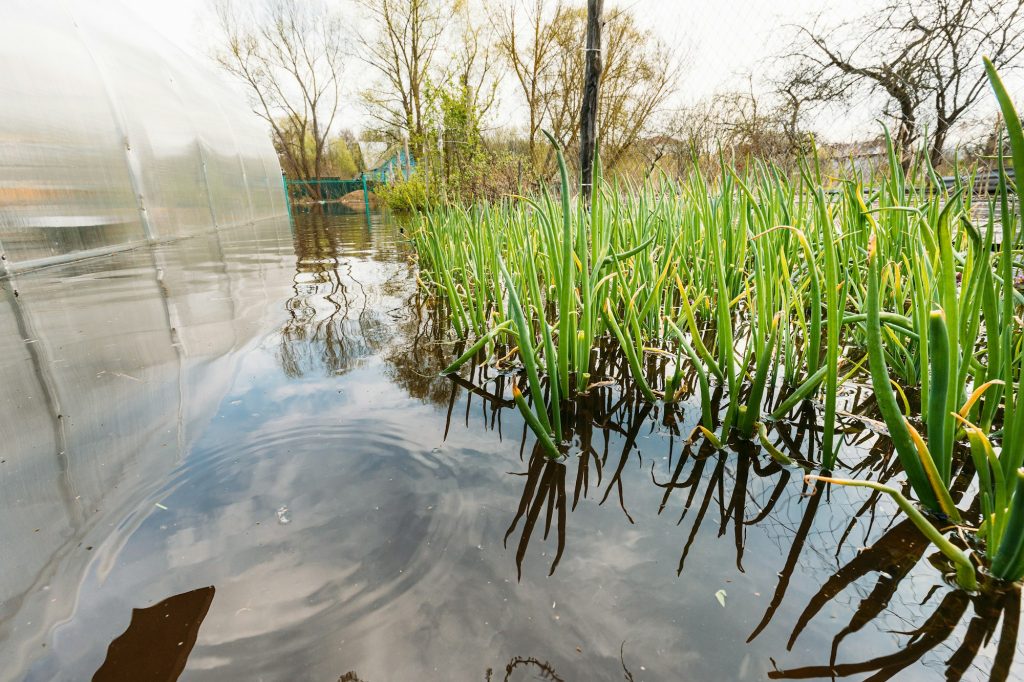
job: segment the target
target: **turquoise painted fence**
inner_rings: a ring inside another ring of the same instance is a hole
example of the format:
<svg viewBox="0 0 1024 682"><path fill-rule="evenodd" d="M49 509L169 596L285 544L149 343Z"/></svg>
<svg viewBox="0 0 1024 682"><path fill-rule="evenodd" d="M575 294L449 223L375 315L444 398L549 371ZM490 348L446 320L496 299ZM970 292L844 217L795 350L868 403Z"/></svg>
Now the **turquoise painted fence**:
<svg viewBox="0 0 1024 682"><path fill-rule="evenodd" d="M400 149L383 163L353 179L343 179L335 177L320 178L311 180L295 180L284 177L283 183L289 206L296 202L335 202L355 192L360 192L366 211L370 209L369 194L379 186L392 182L398 177L407 179L416 165L415 160L403 150Z"/></svg>

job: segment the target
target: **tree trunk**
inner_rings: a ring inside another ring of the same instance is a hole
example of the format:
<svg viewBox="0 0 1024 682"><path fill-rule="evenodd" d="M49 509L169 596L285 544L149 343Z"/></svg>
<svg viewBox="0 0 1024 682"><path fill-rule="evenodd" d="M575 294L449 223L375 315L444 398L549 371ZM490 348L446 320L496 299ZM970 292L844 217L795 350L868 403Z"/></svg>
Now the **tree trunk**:
<svg viewBox="0 0 1024 682"><path fill-rule="evenodd" d="M597 115L599 87L602 68L601 47L601 30L603 6L603 0L588 0L586 51L586 69L584 79L580 126L580 162L582 181L582 190L585 203L590 204L593 181L593 164L597 141Z"/></svg>
<svg viewBox="0 0 1024 682"><path fill-rule="evenodd" d="M901 113L899 127L895 141L900 158L901 166L904 174L908 173L913 157L913 150L912 146L916 132L916 115L912 104L906 99L900 99Z"/></svg>
<svg viewBox="0 0 1024 682"><path fill-rule="evenodd" d="M936 124L931 143L930 150L930 161L932 166L937 169L943 158L943 148L948 135L950 126L948 121L944 117L940 115Z"/></svg>

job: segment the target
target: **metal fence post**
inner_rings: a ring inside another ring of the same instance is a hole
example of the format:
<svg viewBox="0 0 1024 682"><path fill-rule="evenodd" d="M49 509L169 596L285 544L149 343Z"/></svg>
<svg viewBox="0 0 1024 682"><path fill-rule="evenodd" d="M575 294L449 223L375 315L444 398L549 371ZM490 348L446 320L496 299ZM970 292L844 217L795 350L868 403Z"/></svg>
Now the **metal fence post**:
<svg viewBox="0 0 1024 682"><path fill-rule="evenodd" d="M361 182L364 201L364 205L368 227L371 227L370 212L370 206L368 196L368 191L365 171L361 175Z"/></svg>
<svg viewBox="0 0 1024 682"><path fill-rule="evenodd" d="M282 172L282 182L284 190L285 196L285 202L289 219L291 220L292 215L291 208L291 199L288 184L288 180L286 175Z"/></svg>

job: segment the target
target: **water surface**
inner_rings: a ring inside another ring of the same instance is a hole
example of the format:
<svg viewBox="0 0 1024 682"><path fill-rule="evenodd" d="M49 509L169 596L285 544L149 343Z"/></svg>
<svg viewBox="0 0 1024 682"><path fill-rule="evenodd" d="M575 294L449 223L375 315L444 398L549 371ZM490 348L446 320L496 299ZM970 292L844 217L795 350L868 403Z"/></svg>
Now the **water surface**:
<svg viewBox="0 0 1024 682"><path fill-rule="evenodd" d="M414 260L398 223L379 215L311 213L35 271L0 283L0 432L4 445L0 463L0 680L116 679L119 670L186 680L679 680L1020 678L1024 673L1017 637L1019 592L974 597L950 588L941 577L948 566L887 503L863 490L817 490L752 446L719 453L684 443L699 415L695 402L668 416L615 385L594 391L573 408L573 455L565 464L545 461L509 400L510 372L486 368L466 370L457 382L437 374L459 351L446 334L443 311L416 292ZM886 480L899 470L886 443L851 416L841 461L856 475ZM811 406L773 429L773 441L813 459L819 438ZM843 396L848 412L859 411L856 389ZM149 656L137 658L138 642L149 642Z"/></svg>

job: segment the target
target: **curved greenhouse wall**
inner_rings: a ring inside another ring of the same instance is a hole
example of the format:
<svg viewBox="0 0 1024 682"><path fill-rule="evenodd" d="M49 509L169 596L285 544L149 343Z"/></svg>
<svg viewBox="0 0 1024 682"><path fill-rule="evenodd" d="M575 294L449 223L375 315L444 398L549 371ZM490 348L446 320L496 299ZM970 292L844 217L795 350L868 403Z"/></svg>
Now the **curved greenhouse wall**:
<svg viewBox="0 0 1024 682"><path fill-rule="evenodd" d="M116 2L63 2L56 0L5 0L0 27L0 251L7 269L19 269L286 214L280 168L265 126L207 65L184 53Z"/></svg>

